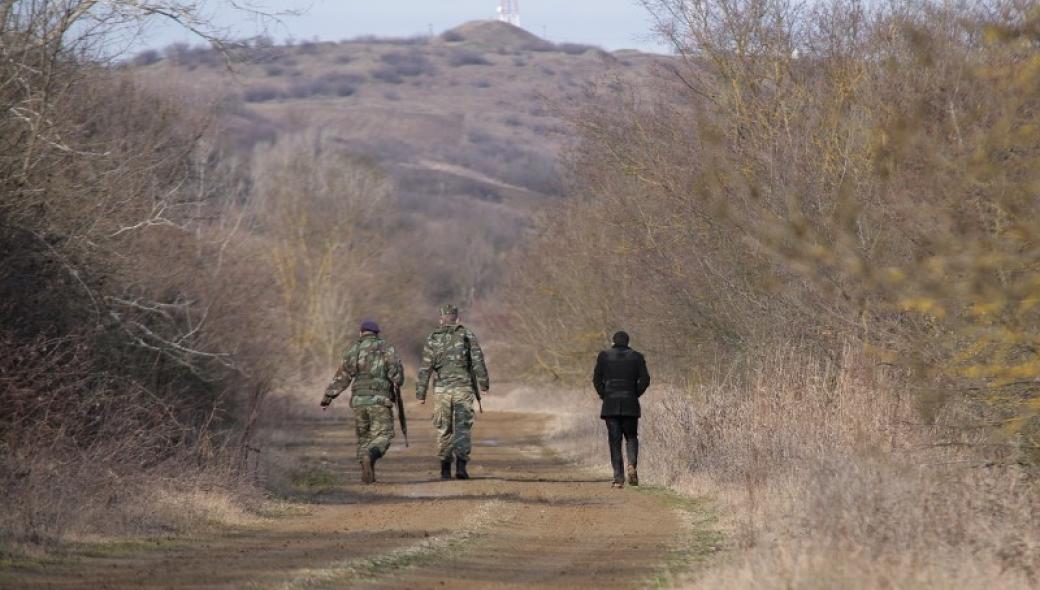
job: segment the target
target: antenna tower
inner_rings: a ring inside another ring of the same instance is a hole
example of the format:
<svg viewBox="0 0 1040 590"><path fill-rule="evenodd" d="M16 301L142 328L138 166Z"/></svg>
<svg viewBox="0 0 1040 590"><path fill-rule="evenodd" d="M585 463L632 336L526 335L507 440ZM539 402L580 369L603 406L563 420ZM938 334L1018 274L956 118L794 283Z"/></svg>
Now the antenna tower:
<svg viewBox="0 0 1040 590"><path fill-rule="evenodd" d="M500 5L498 9L498 20L511 24L518 27L520 26L519 0L500 0Z"/></svg>

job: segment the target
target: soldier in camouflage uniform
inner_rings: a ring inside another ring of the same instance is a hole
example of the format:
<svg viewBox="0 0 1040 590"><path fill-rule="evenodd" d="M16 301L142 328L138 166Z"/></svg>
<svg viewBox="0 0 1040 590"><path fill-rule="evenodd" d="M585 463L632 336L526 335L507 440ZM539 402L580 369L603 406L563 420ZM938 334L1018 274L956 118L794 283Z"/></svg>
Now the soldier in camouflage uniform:
<svg viewBox="0 0 1040 590"><path fill-rule="evenodd" d="M395 434L392 409L391 390L399 391L403 381L403 366L394 348L379 337L379 325L370 319L361 323L360 339L346 350L342 364L325 392L321 405L324 409L353 382L351 402L355 415L358 450L358 458L362 468L362 482L375 483L375 462L385 455Z"/></svg>
<svg viewBox="0 0 1040 590"><path fill-rule="evenodd" d="M456 479L469 479L466 467L471 449L471 431L474 419L475 384L486 395L489 388L489 379L483 353L473 332L460 323L458 309L453 305L445 305L440 310L440 327L432 332L425 341L418 377L416 396L425 405L429 380L433 376L433 395L434 399L433 422L438 432L437 455L441 462L441 479L451 479L451 468L453 457L456 461Z"/></svg>

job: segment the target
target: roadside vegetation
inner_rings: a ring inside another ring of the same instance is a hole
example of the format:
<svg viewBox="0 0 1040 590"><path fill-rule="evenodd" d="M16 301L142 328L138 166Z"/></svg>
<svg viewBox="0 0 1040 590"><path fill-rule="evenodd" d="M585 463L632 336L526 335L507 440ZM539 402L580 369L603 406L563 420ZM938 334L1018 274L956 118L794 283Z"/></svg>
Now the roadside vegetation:
<svg viewBox="0 0 1040 590"><path fill-rule="evenodd" d="M174 2L142 8L132 2L1 2L0 7L0 394L0 490L5 502L0 517L0 542L7 548L48 546L74 538L183 532L216 522L243 521L255 499L249 481L256 418L276 376L281 324L273 313L269 274L256 264L263 252L240 229L235 172L220 162L212 126L216 106L196 97L159 95L107 63L107 43L167 9L196 25L190 9Z"/></svg>
<svg viewBox="0 0 1040 590"><path fill-rule="evenodd" d="M689 582L692 587L1034 587L1040 566L1038 455L1040 444L1040 365L1036 348L1040 169L1040 14L1034 2L1004 1L965 4L825 2L809 5L761 0L715 0L695 3L660 0L644 2L680 55L649 88L611 84L574 118L582 139L570 157L569 180L574 197L540 225L540 237L516 260L517 276L511 287L514 342L527 342L525 367L560 386L587 382L595 354L622 327L646 353L656 379L643 422L647 479L717 498L728 522L730 554ZM604 461L603 425L584 417L567 423L560 435L588 460Z"/></svg>
<svg viewBox="0 0 1040 590"><path fill-rule="evenodd" d="M403 308L401 330L422 311L400 250L383 253L396 198L393 185L376 162L337 148L322 134L287 135L244 152L226 123L237 107L222 96L144 83L111 49L153 19L173 17L213 45L211 49L174 52L181 61L210 56L226 68L239 58L239 49L219 37L189 3L81 2L0 2L0 407L0 496L0 555L57 550L68 542L190 533L216 525L246 523L269 512L260 480L266 455L261 427L269 394L328 372L362 316Z"/></svg>

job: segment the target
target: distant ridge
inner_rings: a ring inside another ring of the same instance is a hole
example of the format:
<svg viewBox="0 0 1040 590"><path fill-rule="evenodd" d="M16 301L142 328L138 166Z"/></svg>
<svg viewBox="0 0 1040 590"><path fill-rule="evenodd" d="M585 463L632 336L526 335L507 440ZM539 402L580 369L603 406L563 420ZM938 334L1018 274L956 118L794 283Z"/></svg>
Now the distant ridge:
<svg viewBox="0 0 1040 590"><path fill-rule="evenodd" d="M521 28L508 23L492 20L469 21L441 34L441 40L451 43L455 42L478 45L487 48L513 50L551 50L553 44Z"/></svg>

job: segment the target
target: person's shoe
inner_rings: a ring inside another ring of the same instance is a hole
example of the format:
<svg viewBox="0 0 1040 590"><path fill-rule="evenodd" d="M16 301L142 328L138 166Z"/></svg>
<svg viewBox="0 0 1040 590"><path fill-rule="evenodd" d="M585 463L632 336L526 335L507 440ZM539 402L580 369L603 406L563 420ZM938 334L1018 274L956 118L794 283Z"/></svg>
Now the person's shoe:
<svg viewBox="0 0 1040 590"><path fill-rule="evenodd" d="M617 489L621 489L624 487L624 483L620 481L616 481L612 482L612 488Z"/></svg>
<svg viewBox="0 0 1040 590"><path fill-rule="evenodd" d="M466 470L466 461L458 459L456 469L456 478L460 480L468 480L469 476Z"/></svg>
<svg viewBox="0 0 1040 590"><path fill-rule="evenodd" d="M638 486L639 484L637 470L635 465L627 465L627 478L629 486Z"/></svg>
<svg viewBox="0 0 1040 590"><path fill-rule="evenodd" d="M371 454L365 454L360 462L362 471L361 480L363 484L371 484L374 480L374 475L373 464Z"/></svg>
<svg viewBox="0 0 1040 590"><path fill-rule="evenodd" d="M376 483L376 478L375 467L376 463L382 456L382 452L375 448L371 448L369 452L369 460L371 473L370 474L370 483Z"/></svg>
<svg viewBox="0 0 1040 590"><path fill-rule="evenodd" d="M452 462L449 460L441 460L441 480L449 480L452 478L451 473L451 468Z"/></svg>

